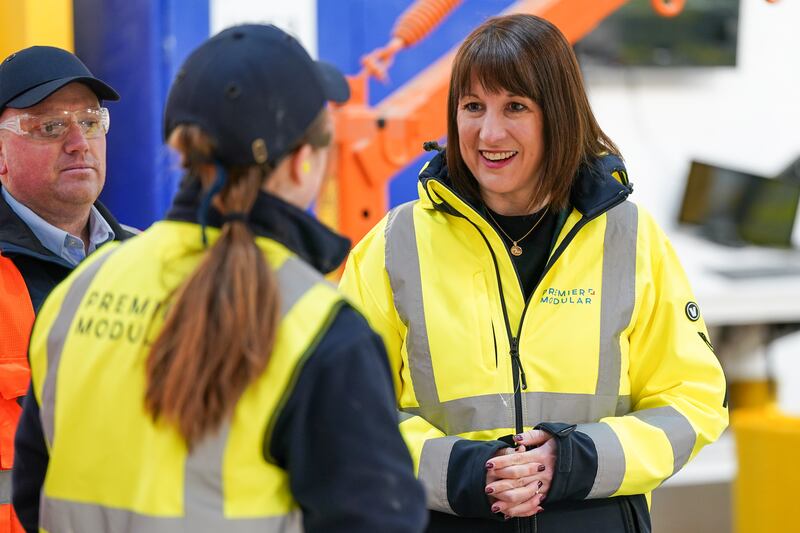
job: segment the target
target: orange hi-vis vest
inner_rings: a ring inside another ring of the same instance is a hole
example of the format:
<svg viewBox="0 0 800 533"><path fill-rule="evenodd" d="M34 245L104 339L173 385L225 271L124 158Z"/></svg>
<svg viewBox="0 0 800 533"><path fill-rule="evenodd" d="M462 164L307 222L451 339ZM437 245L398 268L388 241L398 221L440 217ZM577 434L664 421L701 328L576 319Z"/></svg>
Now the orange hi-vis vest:
<svg viewBox="0 0 800 533"><path fill-rule="evenodd" d="M30 334L34 319L34 311L24 279L12 261L0 255L0 533L24 533L11 505L11 474L14 452L13 448L15 431L21 412L17 399L26 393L30 379L30 372L27 356L27 350Z"/></svg>

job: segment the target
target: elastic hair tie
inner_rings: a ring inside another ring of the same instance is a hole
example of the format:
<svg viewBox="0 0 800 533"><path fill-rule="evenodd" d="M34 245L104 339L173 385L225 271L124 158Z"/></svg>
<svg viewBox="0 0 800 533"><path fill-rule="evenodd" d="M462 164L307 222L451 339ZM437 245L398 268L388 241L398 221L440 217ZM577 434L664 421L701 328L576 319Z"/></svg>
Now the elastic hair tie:
<svg viewBox="0 0 800 533"><path fill-rule="evenodd" d="M213 197L220 192L224 185L227 177L225 170L220 164L216 164L216 178L213 184L203 195L198 210L197 216L201 226L201 235L204 248L208 247L206 231L208 220L208 214Z"/></svg>
<svg viewBox="0 0 800 533"><path fill-rule="evenodd" d="M249 218L248 213L242 212L228 212L222 216L222 222L223 224L231 222L238 222L247 223Z"/></svg>

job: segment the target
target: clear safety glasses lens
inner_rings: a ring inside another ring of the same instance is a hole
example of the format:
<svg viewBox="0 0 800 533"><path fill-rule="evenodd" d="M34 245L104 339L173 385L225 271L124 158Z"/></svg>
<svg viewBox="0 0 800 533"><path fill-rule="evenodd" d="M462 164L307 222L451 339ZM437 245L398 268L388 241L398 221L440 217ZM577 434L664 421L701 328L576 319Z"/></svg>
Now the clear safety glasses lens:
<svg viewBox="0 0 800 533"><path fill-rule="evenodd" d="M28 136L35 140L50 141L60 140L64 138L69 130L72 123L76 124L87 139L93 139L104 135L108 132L110 125L110 116L107 108L96 108L77 111L65 111L39 115L23 114L15 116L0 124L0 129L5 129L20 135Z"/></svg>

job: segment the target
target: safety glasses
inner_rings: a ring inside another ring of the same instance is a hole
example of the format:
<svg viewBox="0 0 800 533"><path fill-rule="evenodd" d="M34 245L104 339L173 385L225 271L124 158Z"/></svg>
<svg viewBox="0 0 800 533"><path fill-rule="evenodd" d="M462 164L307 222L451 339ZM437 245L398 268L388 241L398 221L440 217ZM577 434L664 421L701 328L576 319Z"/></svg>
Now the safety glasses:
<svg viewBox="0 0 800 533"><path fill-rule="evenodd" d="M110 125L109 109L102 107L75 111L65 111L49 113L45 115L19 114L0 123L0 130L7 130L21 136L25 136L38 141L54 141L63 140L73 123L79 127L85 138L90 139L101 137L108 132Z"/></svg>

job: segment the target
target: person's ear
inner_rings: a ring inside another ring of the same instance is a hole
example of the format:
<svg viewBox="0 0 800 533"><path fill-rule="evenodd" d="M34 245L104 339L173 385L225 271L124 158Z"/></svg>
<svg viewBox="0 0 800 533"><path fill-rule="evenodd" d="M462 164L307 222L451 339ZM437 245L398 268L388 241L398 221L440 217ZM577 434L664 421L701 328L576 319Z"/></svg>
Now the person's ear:
<svg viewBox="0 0 800 533"><path fill-rule="evenodd" d="M310 173L312 169L311 165L313 148L309 145L305 144L292 154L290 177L295 184L302 184Z"/></svg>
<svg viewBox="0 0 800 533"><path fill-rule="evenodd" d="M0 136L0 175L5 175L8 173L8 169L5 152L5 144L3 141L2 136Z"/></svg>

